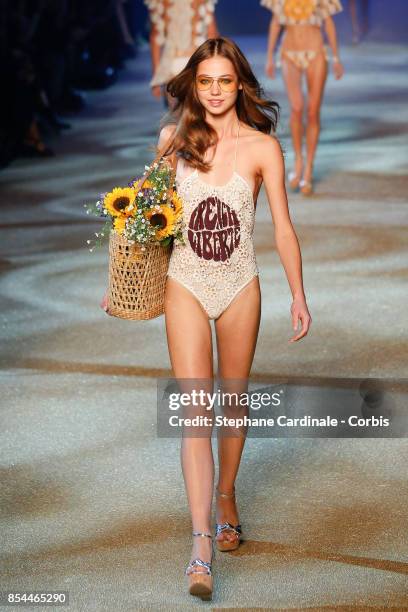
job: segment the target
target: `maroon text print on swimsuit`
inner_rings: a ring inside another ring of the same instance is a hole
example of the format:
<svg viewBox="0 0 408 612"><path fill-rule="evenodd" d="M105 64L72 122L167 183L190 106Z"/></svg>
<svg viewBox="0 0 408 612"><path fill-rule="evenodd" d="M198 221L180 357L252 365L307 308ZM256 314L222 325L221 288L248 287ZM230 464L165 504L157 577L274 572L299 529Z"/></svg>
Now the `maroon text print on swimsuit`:
<svg viewBox="0 0 408 612"><path fill-rule="evenodd" d="M188 239L192 249L198 256L206 260L225 261L230 258L234 250L240 244L240 224L236 212L216 196L209 197L198 204L191 214L188 231Z"/></svg>

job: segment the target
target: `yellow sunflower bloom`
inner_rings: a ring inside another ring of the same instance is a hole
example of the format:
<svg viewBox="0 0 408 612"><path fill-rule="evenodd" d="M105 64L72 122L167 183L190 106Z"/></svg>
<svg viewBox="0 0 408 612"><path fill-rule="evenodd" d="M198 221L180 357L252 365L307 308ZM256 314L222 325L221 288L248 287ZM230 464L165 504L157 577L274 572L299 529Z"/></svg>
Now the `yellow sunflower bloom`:
<svg viewBox="0 0 408 612"><path fill-rule="evenodd" d="M154 187L153 183L149 180L150 179L144 181L144 180L145 179L141 178L138 180L133 182L132 187L132 189L134 189L136 193L142 189L149 189Z"/></svg>
<svg viewBox="0 0 408 612"><path fill-rule="evenodd" d="M143 184L141 180L140 183L140 188L146 189L150 189L151 188L154 186L152 182L149 180L145 180Z"/></svg>
<svg viewBox="0 0 408 612"><path fill-rule="evenodd" d="M119 216L121 217L116 217L114 221L114 227L117 232L121 234L122 234L125 228L126 218L125 216Z"/></svg>
<svg viewBox="0 0 408 612"><path fill-rule="evenodd" d="M154 228L156 229L155 236L157 240L161 240L173 234L176 218L174 210L169 206L163 205L157 208L149 210L144 213L145 217Z"/></svg>
<svg viewBox="0 0 408 612"><path fill-rule="evenodd" d="M129 187L121 188L122 187L117 187L105 196L104 203L105 207L111 215L116 217L125 216L131 216L133 208L129 208L133 203L136 193L134 189Z"/></svg>
<svg viewBox="0 0 408 612"><path fill-rule="evenodd" d="M284 12L287 17L293 19L297 21L307 20L311 15L316 6L316 0L285 0L284 5Z"/></svg>

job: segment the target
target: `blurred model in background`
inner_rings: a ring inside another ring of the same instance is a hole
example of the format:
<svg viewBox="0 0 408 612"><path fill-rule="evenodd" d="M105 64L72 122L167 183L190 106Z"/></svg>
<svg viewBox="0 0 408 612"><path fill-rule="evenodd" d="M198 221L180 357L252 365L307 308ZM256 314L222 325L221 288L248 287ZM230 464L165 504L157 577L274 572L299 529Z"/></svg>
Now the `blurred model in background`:
<svg viewBox="0 0 408 612"><path fill-rule="evenodd" d="M214 8L217 0L144 0L149 10L151 26L150 41L153 75L150 84L154 96L159 97L163 94L163 87L169 80L183 69L191 55L206 39L219 37L214 14Z"/></svg>
<svg viewBox="0 0 408 612"><path fill-rule="evenodd" d="M341 78L344 72L343 66L339 58L336 29L331 16L343 10L340 0L261 0L261 5L271 10L273 14L269 28L266 73L271 78L275 78L275 68L274 53L282 27L284 31L281 45L277 53L276 66L281 68L291 109L290 116L290 126L295 159L294 168L288 174L289 186L294 190L299 189L305 195L311 195L313 191L313 167L320 131L320 111L328 69L329 53L322 34L323 25L332 53L333 69L336 80ZM307 90L308 96L306 130L303 125L304 99L302 89L302 74L306 73ZM306 135L306 159L304 164L303 153L303 141L304 131Z"/></svg>
<svg viewBox="0 0 408 612"><path fill-rule="evenodd" d="M353 44L359 44L361 38L367 34L369 27L369 0L349 0L349 4L352 28L352 40ZM361 16L361 22L359 21Z"/></svg>

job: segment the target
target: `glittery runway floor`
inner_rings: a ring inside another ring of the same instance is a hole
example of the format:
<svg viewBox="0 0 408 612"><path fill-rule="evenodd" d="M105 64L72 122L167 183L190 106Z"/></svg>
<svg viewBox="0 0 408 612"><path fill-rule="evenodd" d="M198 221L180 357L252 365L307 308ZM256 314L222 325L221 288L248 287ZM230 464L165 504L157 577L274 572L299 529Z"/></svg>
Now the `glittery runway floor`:
<svg viewBox="0 0 408 612"><path fill-rule="evenodd" d="M1 590L69 590L71 610L188 610L203 605L186 594L183 571L190 555L190 521L179 462L179 440L156 437L156 378L171 375L163 317L143 323L110 318L98 307L107 281L107 248L90 253L85 242L100 226L84 214L83 204L115 184L126 184L150 158L162 109L146 89L149 65L146 48L127 68L120 82L106 92L90 92L88 109L74 121L71 132L52 144L59 154L53 160L20 160L0 172L2 194L1 249L1 504ZM312 199L289 193L290 211L302 248L305 287L314 322L308 339L291 346L290 294L274 243L271 217L264 191L258 201L255 236L262 291L262 324L252 372L261 381L273 377L406 379L408 320L406 309L407 254L406 245L407 192L406 147L408 118L406 62L408 53L402 46L367 44L343 50L346 75L342 81L328 80L316 169L316 194ZM408 609L408 574L407 445L405 439L268 439L252 438L247 440L237 486L240 516L246 539L238 553L215 556L215 593L210 609L350 610ZM278 135L287 151L287 167L292 166L287 107L281 78L264 83L284 108ZM239 40L262 79L264 40L248 38Z"/></svg>

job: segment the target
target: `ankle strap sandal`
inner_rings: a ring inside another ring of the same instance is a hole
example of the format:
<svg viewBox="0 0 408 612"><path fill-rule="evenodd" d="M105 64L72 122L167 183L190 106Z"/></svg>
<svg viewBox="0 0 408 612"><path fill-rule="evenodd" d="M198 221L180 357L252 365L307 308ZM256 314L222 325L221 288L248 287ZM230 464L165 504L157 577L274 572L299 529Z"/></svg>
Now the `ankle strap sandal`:
<svg viewBox="0 0 408 612"><path fill-rule="evenodd" d="M225 531L229 531L233 533L236 537L233 541L223 540L216 540L217 549L222 552L236 550L239 546L241 542L242 530L241 524L233 525L228 522L220 524L216 523L215 528L215 537ZM216 494L221 497L231 499L235 497L235 486L233 493L229 494L223 493L219 491L218 487L216 487Z"/></svg>
<svg viewBox="0 0 408 612"><path fill-rule="evenodd" d="M185 571L185 575L187 576L189 584L189 593L192 595L198 596L203 600L210 600L212 597L213 586L212 563L214 551L212 535L208 533L193 532L192 536L210 537L212 542L211 562L206 562L199 558L190 561ZM198 568L204 568L202 570Z"/></svg>
<svg viewBox="0 0 408 612"><path fill-rule="evenodd" d="M313 194L313 180L308 181L304 179L302 179L299 183L300 190L303 195L309 196Z"/></svg>
<svg viewBox="0 0 408 612"><path fill-rule="evenodd" d="M211 575L211 569L213 553L212 549L212 556L210 562L206 562L199 558L192 560L188 565L185 571L185 575L189 575L192 571L198 573ZM212 540L212 535L204 533L197 532L193 532L192 536L210 537ZM206 571L199 571L195 569L195 566L200 566L206 569Z"/></svg>

